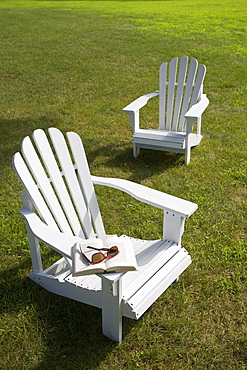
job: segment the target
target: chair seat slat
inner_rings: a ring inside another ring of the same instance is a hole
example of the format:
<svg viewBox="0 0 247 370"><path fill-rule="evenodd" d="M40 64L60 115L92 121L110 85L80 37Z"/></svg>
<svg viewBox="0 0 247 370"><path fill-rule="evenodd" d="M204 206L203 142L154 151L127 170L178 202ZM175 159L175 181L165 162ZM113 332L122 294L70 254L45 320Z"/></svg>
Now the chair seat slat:
<svg viewBox="0 0 247 370"><path fill-rule="evenodd" d="M134 140L138 138L144 139L159 140L174 142L183 142L185 139L185 133L184 133L162 130L149 129L147 130L141 129L132 136Z"/></svg>
<svg viewBox="0 0 247 370"><path fill-rule="evenodd" d="M144 280L147 281L170 259L176 254L180 247L177 245L171 246L172 242L160 241L154 243L151 245L138 255L137 253L136 257L138 262L138 271L131 271L126 275L123 276L123 281L124 287L127 282L125 279L128 279L129 282L128 287L125 287L124 292L124 300L129 299L131 295L132 295L141 288Z"/></svg>
<svg viewBox="0 0 247 370"><path fill-rule="evenodd" d="M147 306L150 304L150 300L156 299L169 285L173 283L177 276L191 263L191 259L187 251L182 248L178 248L177 252L171 258L166 260L161 268L151 277L146 282L145 286L141 287L133 296L129 298L127 302L131 307L134 312L138 313L139 317L145 311ZM168 278L168 284L160 291L159 290L159 285L163 283ZM171 272L182 269L181 271L174 274ZM160 292L157 295L155 293L156 289ZM151 298L154 293L155 297L156 298ZM142 305L146 306L143 310ZM172 279L168 276L171 275ZM180 267L181 263L183 265ZM185 261L185 267L184 264Z"/></svg>

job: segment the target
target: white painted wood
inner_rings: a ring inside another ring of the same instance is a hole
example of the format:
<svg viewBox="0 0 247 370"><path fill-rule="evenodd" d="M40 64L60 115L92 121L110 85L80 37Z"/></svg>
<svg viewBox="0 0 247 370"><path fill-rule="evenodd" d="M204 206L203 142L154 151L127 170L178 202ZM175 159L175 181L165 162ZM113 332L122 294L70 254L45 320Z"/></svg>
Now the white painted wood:
<svg viewBox="0 0 247 370"><path fill-rule="evenodd" d="M96 291L85 289L77 286L66 281L66 279L62 282L59 281L59 277L57 277L43 273L33 273L29 274L29 278L38 284L45 289L51 292L83 303L100 308L102 308L102 290Z"/></svg>
<svg viewBox="0 0 247 370"><path fill-rule="evenodd" d="M115 283L111 283L109 280L102 277L102 290L104 293L102 296L102 328L103 334L112 340L119 342L123 341L122 340L122 283L121 279L117 280Z"/></svg>
<svg viewBox="0 0 247 370"><path fill-rule="evenodd" d="M138 144L136 143L134 143L133 146L133 155L135 159L140 153L140 148Z"/></svg>
<svg viewBox="0 0 247 370"><path fill-rule="evenodd" d="M22 193L23 207L20 211L26 222L33 268L33 272L28 276L34 281L49 291L102 309L102 326L103 334L115 341L121 342L122 338L122 316L138 319L155 301L179 276L191 262L191 258L180 244L184 228L184 219L192 214L197 208L196 204L169 195L126 180L118 179L111 179L91 176L82 143L79 136L73 133L67 133L69 145L59 130L53 128L48 131L53 142L51 146L43 130L36 130L33 135L35 146L29 138L24 139L22 147L23 157L18 152L13 158L13 165L22 182L25 189ZM124 235L120 238L129 238L137 258L138 270L124 273L109 273L76 277L72 276L71 260L72 256L72 248L77 241L94 233L91 223L91 218L98 236L107 237L104 228L94 189L93 183L112 187L123 191L139 200L164 210L164 234L162 240L149 241L130 238ZM39 241L43 243L64 256L43 271L40 250ZM162 133L154 133L157 142L163 140L163 136L170 138L184 139L184 133L168 133L164 136L164 129ZM193 114L197 114L202 107L191 108ZM195 117L188 117L189 125L194 123Z"/></svg>
<svg viewBox="0 0 247 370"><path fill-rule="evenodd" d="M94 176L91 176L93 183L112 187L123 191L132 196L136 199L151 205L155 207L181 215L183 217L189 217L197 208L197 204L167 194L127 180L122 179L106 178Z"/></svg>
<svg viewBox="0 0 247 370"><path fill-rule="evenodd" d="M197 118L197 135L200 136L201 134L201 116Z"/></svg>
<svg viewBox="0 0 247 370"><path fill-rule="evenodd" d="M158 269L155 275L153 275L152 279L148 279L145 285L145 289L139 289L128 301L128 302L132 307L132 309L136 309L134 308L139 305L153 290L160 282L163 277L164 279L164 271L161 270L163 269ZM167 274L172 270L180 263L181 259L183 259L187 256L187 252L183 253L182 258L180 254L181 253L181 249L180 252L176 253L173 257L173 258L169 260L164 264L165 268L165 273Z"/></svg>
<svg viewBox="0 0 247 370"><path fill-rule="evenodd" d="M183 143L184 140L186 135L185 133L171 131L159 130L152 129L146 130L140 129L140 130L136 132L133 136L134 141L135 140L139 138L140 139L159 140L165 142L163 141L174 143L174 142Z"/></svg>
<svg viewBox="0 0 247 370"><path fill-rule="evenodd" d="M183 56L181 59L180 69L179 74L177 89L176 94L176 100L175 104L173 120L172 129L173 131L177 131L178 125L178 121L180 116L180 112L183 95L186 75L188 62L189 58L187 56Z"/></svg>
<svg viewBox="0 0 247 370"><path fill-rule="evenodd" d="M51 212L60 228L64 233L72 234L72 232L62 209L57 198L49 180L34 148L29 137L27 137L23 140L22 147L22 152L27 164L31 170L34 177L45 199L47 204L51 211Z"/></svg>
<svg viewBox="0 0 247 370"><path fill-rule="evenodd" d="M147 149L168 151L181 153L185 154L185 161L187 165L190 160L191 147L198 145L202 139L201 132L201 116L209 102L204 93L203 95L203 83L206 71L206 67L201 64L198 71L198 64L197 60L193 58L189 59L187 56L183 56L180 61L177 78L178 57L172 59L168 67L168 63L161 64L159 78L159 91L141 96L122 110L128 114L130 120L130 124L133 130L133 135L132 139L133 145L133 156L138 157L141 148ZM157 138L157 133L153 130L144 130L140 127L139 116L139 110L147 103L149 99L159 94L159 130L169 132L182 133L186 136L190 134L190 138L185 136L181 145L177 145L176 135L173 140L166 140L171 136ZM191 131L188 134L187 125L188 112L200 103L203 99L202 109L196 109L198 114L197 119L197 133L198 137Z"/></svg>
<svg viewBox="0 0 247 370"><path fill-rule="evenodd" d="M171 125L173 112L174 98L175 86L176 80L177 66L178 62L178 58L176 57L175 59L174 57L170 63L169 73L168 92L167 104L166 111L166 128L167 130L171 130Z"/></svg>
<svg viewBox="0 0 247 370"><path fill-rule="evenodd" d="M177 261L176 267L172 269L171 267L166 265L159 271L159 275L160 281L155 285L153 281L150 281L149 286L150 290L146 290L146 295L144 290L146 287L145 285L142 289L142 293L140 290L139 301L141 296L145 298L141 301L135 306L134 305L138 300L133 301L131 300L127 302L123 307L123 312L124 316L135 319L139 319L151 305L151 302L155 302L155 301L180 275L190 264L191 260L190 255L181 260L181 262Z"/></svg>
<svg viewBox="0 0 247 370"><path fill-rule="evenodd" d="M95 227L98 237L102 239L106 239L106 235L98 204L92 181L84 149L80 137L76 133L70 132L67 135L77 168L79 181L80 181L80 185L87 203L87 207L89 208Z"/></svg>
<svg viewBox="0 0 247 370"><path fill-rule="evenodd" d="M55 230L58 230L58 227L52 215L38 189L37 185L34 181L20 153L16 153L13 157L12 164L24 187L27 191L32 202L42 218L47 224Z"/></svg>
<svg viewBox="0 0 247 370"><path fill-rule="evenodd" d="M203 94L200 101L194 105L189 109L185 115L186 120L187 119L191 118L198 119L202 116L201 115L208 105L209 103L209 101L205 94Z"/></svg>
<svg viewBox="0 0 247 370"><path fill-rule="evenodd" d="M167 63L162 63L164 64L161 64L159 72L159 126L160 130L164 130L165 126L166 106L166 91L167 87L166 83L167 79Z"/></svg>
<svg viewBox="0 0 247 370"><path fill-rule="evenodd" d="M136 112L144 106L146 105L149 99L154 97L158 95L159 95L159 91L155 91L155 92L144 95L140 97L130 104L123 108L123 111L127 113L128 112Z"/></svg>
<svg viewBox="0 0 247 370"><path fill-rule="evenodd" d="M38 240L33 233L28 223L26 223L26 227L29 241L31 258L32 262L33 270L35 273L43 271L42 259L41 258L39 241Z"/></svg>
<svg viewBox="0 0 247 370"><path fill-rule="evenodd" d="M139 98L124 108L123 109L124 112L128 114L130 121L130 125L132 128L133 132L137 131L139 128L139 111L142 107L146 105L149 99L159 95L159 91L154 92L149 94L147 94Z"/></svg>
<svg viewBox="0 0 247 370"><path fill-rule="evenodd" d="M70 154L63 135L58 129L54 128L48 129L53 144L61 166L63 171L66 182L70 190L71 196L77 212L82 223L82 227L86 238L91 238L95 237L87 207L75 173L73 164L71 160Z"/></svg>
<svg viewBox="0 0 247 370"><path fill-rule="evenodd" d="M39 129L34 131L33 136L34 141L38 149L43 162L49 175L57 195L65 213L68 221L71 226L74 235L78 235L84 238L85 236L80 223L70 196L66 187L61 171L58 166L57 162L55 158L49 142L46 135L43 130Z"/></svg>
<svg viewBox="0 0 247 370"><path fill-rule="evenodd" d="M130 272L123 277L124 288L123 297L124 300L127 300L141 288L143 284L143 281L147 281L153 277L162 266L176 254L179 250L179 246L170 242L166 242L161 240L148 247L147 250L140 253L140 255L136 255L138 263L138 271Z"/></svg>
<svg viewBox="0 0 247 370"><path fill-rule="evenodd" d="M26 208L22 208L19 213L24 217L30 228L34 236L40 241L49 246L53 249L67 258L72 259L71 248L76 242L81 241L82 238L71 235L63 233L57 230L52 227L46 225L35 213L31 211Z"/></svg>
<svg viewBox="0 0 247 370"><path fill-rule="evenodd" d="M163 238L165 239L172 240L177 243L179 244L181 243L181 239L184 231L184 226L185 218L180 216L180 215L175 214L174 212L164 211L164 217Z"/></svg>
<svg viewBox="0 0 247 370"><path fill-rule="evenodd" d="M184 116L189 107L189 105L193 88L198 64L197 60L193 58L191 58L188 75L184 96L183 102L182 106L181 111L180 121L178 131L184 131L184 128L185 120Z"/></svg>
<svg viewBox="0 0 247 370"><path fill-rule="evenodd" d="M198 102L198 100L202 93L203 83L205 76L206 72L206 68L205 66L201 64L199 67L198 73L197 75L195 84L193 94L191 99L190 106L191 107Z"/></svg>

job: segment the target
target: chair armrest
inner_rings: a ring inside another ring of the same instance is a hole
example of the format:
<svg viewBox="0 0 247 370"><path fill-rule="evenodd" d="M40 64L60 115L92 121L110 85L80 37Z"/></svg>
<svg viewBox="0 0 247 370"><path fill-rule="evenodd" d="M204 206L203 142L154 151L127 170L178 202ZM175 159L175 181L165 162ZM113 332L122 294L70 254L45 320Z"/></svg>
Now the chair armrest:
<svg viewBox="0 0 247 370"><path fill-rule="evenodd" d="M124 108L121 110L127 113L130 112L136 112L144 106L146 105L149 99L158 95L159 95L159 91L155 91L157 92L150 93L142 96L137 99L128 105Z"/></svg>
<svg viewBox="0 0 247 370"><path fill-rule="evenodd" d="M124 179L108 178L93 176L91 176L94 184L109 186L125 192L130 195L136 199L148 204L167 211L171 211L172 213L177 214L183 217L188 217L195 212L198 207L197 204L188 201L180 198L175 197L159 191Z"/></svg>
<svg viewBox="0 0 247 370"><path fill-rule="evenodd" d="M27 208L21 208L20 213L25 219L32 232L36 238L56 251L60 253L65 257L72 259L72 255L71 250L72 246L77 242L83 240L80 238L72 235L68 235L55 230L45 224L35 213L31 211Z"/></svg>
<svg viewBox="0 0 247 370"><path fill-rule="evenodd" d="M102 273L98 273L97 276L99 276L102 280L103 278L108 280L110 282L108 283L115 284L127 271L124 272L114 272Z"/></svg>
<svg viewBox="0 0 247 370"><path fill-rule="evenodd" d="M185 118L188 119L190 118L197 119L199 118L207 107L209 103L209 101L207 97L206 98L206 94L202 94L201 100L199 102L195 104L189 109L185 115Z"/></svg>

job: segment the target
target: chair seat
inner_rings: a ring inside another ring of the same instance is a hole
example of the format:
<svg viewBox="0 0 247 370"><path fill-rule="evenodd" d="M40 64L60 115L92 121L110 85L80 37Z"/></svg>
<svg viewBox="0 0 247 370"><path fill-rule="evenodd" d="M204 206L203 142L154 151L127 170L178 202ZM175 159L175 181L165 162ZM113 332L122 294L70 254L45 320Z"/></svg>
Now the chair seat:
<svg viewBox="0 0 247 370"><path fill-rule="evenodd" d="M168 240L158 240L150 241L131 238L123 236L130 239L135 251L138 267L138 271L130 271L122 276L122 315L137 320L160 295L164 290L168 288L188 266L192 261L187 251L178 244ZM63 258L48 269L40 273L32 273L28 276L33 280L39 279L39 284L46 289L55 293L87 303L88 295L95 296L95 306L101 308L101 284L102 280L99 275L90 275L75 277L72 276L71 270L67 267L59 271L59 263L61 268L65 266ZM69 296L65 293L69 285L74 287L75 291L74 296L71 290ZM87 295L79 293L80 288L89 293ZM47 282L52 279L53 283Z"/></svg>
<svg viewBox="0 0 247 370"><path fill-rule="evenodd" d="M141 147L146 147L146 148L154 146L155 147L159 147L171 148L171 151L174 151L174 149L184 151L185 149L185 144L186 134L183 132L179 132L163 130L150 129L146 130L144 129L140 129L134 133L132 139L133 143L140 144ZM192 147L198 145L202 139L202 135L191 133L189 137L189 146Z"/></svg>
<svg viewBox="0 0 247 370"><path fill-rule="evenodd" d="M131 271L124 275L122 279L123 289L123 315L137 320L150 306L178 277L189 265L191 263L191 259L187 251L178 244L170 240L159 240L151 241L135 239L130 238L133 244L136 256L138 267L138 271Z"/></svg>

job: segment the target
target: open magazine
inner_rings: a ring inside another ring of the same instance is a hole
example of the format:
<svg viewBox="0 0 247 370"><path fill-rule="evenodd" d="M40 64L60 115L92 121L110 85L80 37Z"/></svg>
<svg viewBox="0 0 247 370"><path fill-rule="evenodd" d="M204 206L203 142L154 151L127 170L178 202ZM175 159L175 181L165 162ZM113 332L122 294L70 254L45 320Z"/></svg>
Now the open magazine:
<svg viewBox="0 0 247 370"><path fill-rule="evenodd" d="M137 262L132 244L128 238L115 236L111 237L107 237L104 241L96 238L83 240L75 244L72 248L72 272L73 276L79 276L99 273L114 272L121 272L137 270ZM100 262L96 262L98 257L103 260Z"/></svg>

